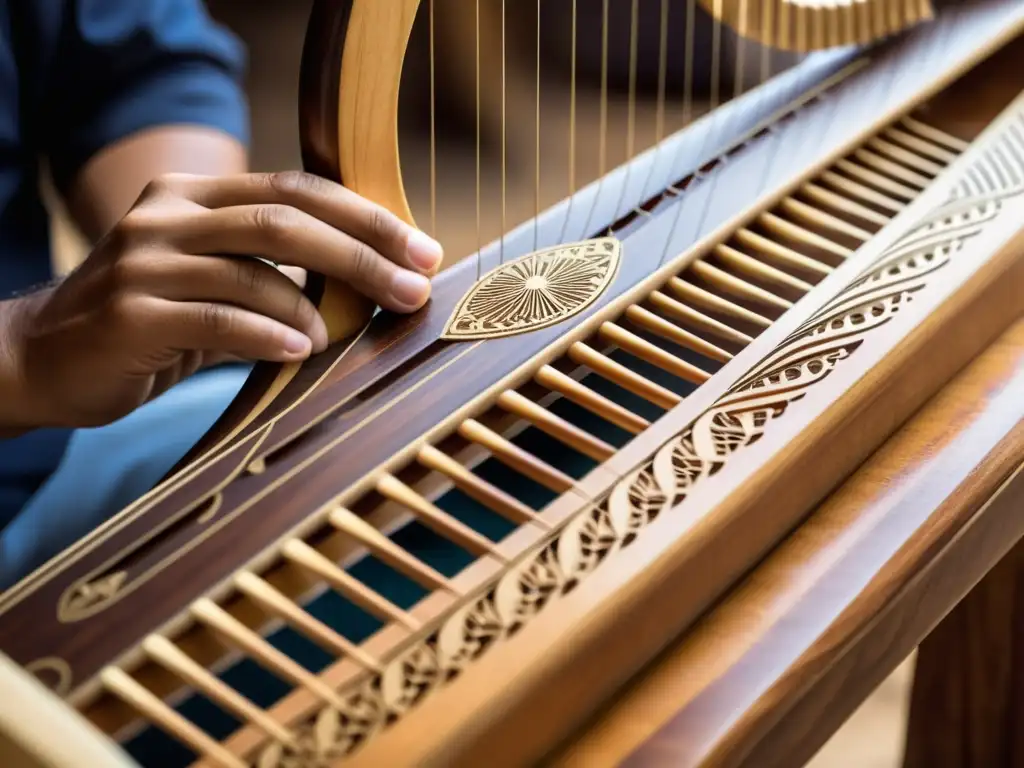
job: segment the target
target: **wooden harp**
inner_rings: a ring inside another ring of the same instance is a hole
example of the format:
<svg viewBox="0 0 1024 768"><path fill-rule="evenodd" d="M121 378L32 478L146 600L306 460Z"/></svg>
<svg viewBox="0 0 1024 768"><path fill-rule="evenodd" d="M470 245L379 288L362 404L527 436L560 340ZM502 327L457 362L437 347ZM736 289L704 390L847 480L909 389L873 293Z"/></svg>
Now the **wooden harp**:
<svg viewBox="0 0 1024 768"><path fill-rule="evenodd" d="M855 487L904 468L889 450L922 413L935 421L953 396L1020 389L1024 190L1024 78L1020 71L1024 5L1013 0L979 0L934 8L927 2L700 0L712 32L811 54L754 87L713 92L713 108L441 273L427 308L409 317L377 313L342 287L310 282L337 340L326 353L297 368L261 367L222 422L169 480L0 597L0 650L78 713L81 733L150 765L250 766L619 764L728 765L792 765L808 757L828 729L769 739L770 722L792 728L802 697L846 658L831 655L774 710L754 693L739 718L713 683L742 677L752 651L730 605L757 605L757 588L783 590L778 554L835 508L858 520ZM319 0L310 23L303 88L305 163L412 220L397 135L405 50L416 23L434 29L434 2ZM1006 510L1024 452L1020 425L1024 403L1006 395L967 469L976 508ZM914 532L944 525L950 539L967 517L939 515L948 499L934 490ZM635 730L626 724L661 692L656 723ZM621 32L635 62L637 0L627 0L634 20ZM1018 526L987 551L995 559L1024 533ZM866 636L859 625L840 635L847 649ZM688 37L685 25L663 27L662 41ZM674 671L696 681L685 691L666 683ZM762 608L782 621L789 610L781 599ZM970 419L950 420L942 446ZM935 607L936 622L959 597Z"/></svg>

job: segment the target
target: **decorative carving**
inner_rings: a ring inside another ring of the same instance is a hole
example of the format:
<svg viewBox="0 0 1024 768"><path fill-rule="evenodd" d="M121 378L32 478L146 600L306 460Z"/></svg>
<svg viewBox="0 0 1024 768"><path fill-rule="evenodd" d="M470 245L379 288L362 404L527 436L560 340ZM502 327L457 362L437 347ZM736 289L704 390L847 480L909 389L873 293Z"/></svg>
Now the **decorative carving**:
<svg viewBox="0 0 1024 768"><path fill-rule="evenodd" d="M98 606L106 603L119 593L127 578L127 571L120 570L87 582L80 582L64 595L60 609L61 614L72 619L80 615L88 615Z"/></svg>
<svg viewBox="0 0 1024 768"><path fill-rule="evenodd" d="M472 287L457 305L442 337L449 340L466 340L499 338L544 328L572 317L591 305L611 283L617 272L621 256L621 244L615 238L601 238L538 251L502 265L488 273Z"/></svg>
<svg viewBox="0 0 1024 768"><path fill-rule="evenodd" d="M73 674L69 664L64 659L50 656L35 660L24 666L25 671L33 675L44 685L60 697L66 696L71 689L73 678Z"/></svg>
<svg viewBox="0 0 1024 768"><path fill-rule="evenodd" d="M645 463L621 479L601 500L576 514L464 602L437 620L427 635L419 635L397 650L380 674L366 674L343 692L349 705L339 714L322 710L300 727L301 744L317 741L315 754L277 744L267 747L256 764L261 768L313 768L342 759L460 674L466 666L520 630L533 617L571 590L618 551L630 546L659 515L679 508L697 485L722 470L734 454L758 441L775 421L854 354L868 336L891 321L965 245L996 216L1006 198L1024 193L1024 186L1015 180L1003 189L972 189L967 196L959 185L948 200L897 241L844 290L809 319L677 436L660 447ZM1007 131L993 150L1022 158L1024 139ZM333 735L325 747L325 718L330 720Z"/></svg>

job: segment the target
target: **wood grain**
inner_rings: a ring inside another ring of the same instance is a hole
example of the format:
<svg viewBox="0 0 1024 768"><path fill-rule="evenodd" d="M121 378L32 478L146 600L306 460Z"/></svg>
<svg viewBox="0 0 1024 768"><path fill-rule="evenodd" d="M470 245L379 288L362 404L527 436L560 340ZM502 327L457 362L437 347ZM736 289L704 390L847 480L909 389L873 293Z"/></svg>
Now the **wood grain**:
<svg viewBox="0 0 1024 768"><path fill-rule="evenodd" d="M662 655L607 711L562 751L555 764L567 766L793 766L803 764L870 692L1024 534L1024 519L1018 514L1024 499L1024 403L1018 395L1024 386L1024 321L1019 321L980 356L896 434L703 620ZM1012 711L999 712L1009 725Z"/></svg>

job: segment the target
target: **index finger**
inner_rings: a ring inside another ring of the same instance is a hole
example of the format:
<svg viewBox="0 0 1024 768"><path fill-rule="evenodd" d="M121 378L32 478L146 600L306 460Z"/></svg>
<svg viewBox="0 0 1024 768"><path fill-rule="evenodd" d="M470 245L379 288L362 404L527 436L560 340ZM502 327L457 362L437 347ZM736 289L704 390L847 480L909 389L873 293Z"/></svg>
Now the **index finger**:
<svg viewBox="0 0 1024 768"><path fill-rule="evenodd" d="M397 265L429 277L435 275L441 265L443 251L439 243L383 207L340 185L318 176L299 172L247 174L222 177L190 176L182 175L165 177L165 183L173 186L176 193L198 204L211 209L264 204L279 204L294 207L372 247L379 253Z"/></svg>

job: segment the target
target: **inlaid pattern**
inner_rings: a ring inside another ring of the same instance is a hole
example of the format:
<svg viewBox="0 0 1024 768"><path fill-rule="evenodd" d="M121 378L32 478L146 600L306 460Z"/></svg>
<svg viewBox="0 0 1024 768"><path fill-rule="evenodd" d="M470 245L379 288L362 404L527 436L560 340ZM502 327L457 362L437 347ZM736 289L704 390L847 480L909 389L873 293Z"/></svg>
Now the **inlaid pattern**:
<svg viewBox="0 0 1024 768"><path fill-rule="evenodd" d="M486 275L471 288L456 307L442 338L453 340L493 339L536 330L569 319L591 305L611 283L617 273L621 255L621 244L615 238L602 238L539 251L501 265Z"/></svg>
<svg viewBox="0 0 1024 768"><path fill-rule="evenodd" d="M1024 115L1017 115L965 173L945 204L932 211L887 250L851 284L800 327L704 413L654 453L648 461L621 479L601 500L581 510L477 592L402 646L378 672L367 673L339 692L344 706L325 706L299 728L291 746L276 741L266 746L254 763L261 768L323 767L345 757L459 676L464 669L567 594L617 553L629 547L659 515L677 512L696 486L721 471L738 452L759 440L795 404L853 355L866 339L927 289L934 276L997 216L1007 198L1024 195ZM1005 173L995 176L984 171L993 161L1002 163Z"/></svg>

